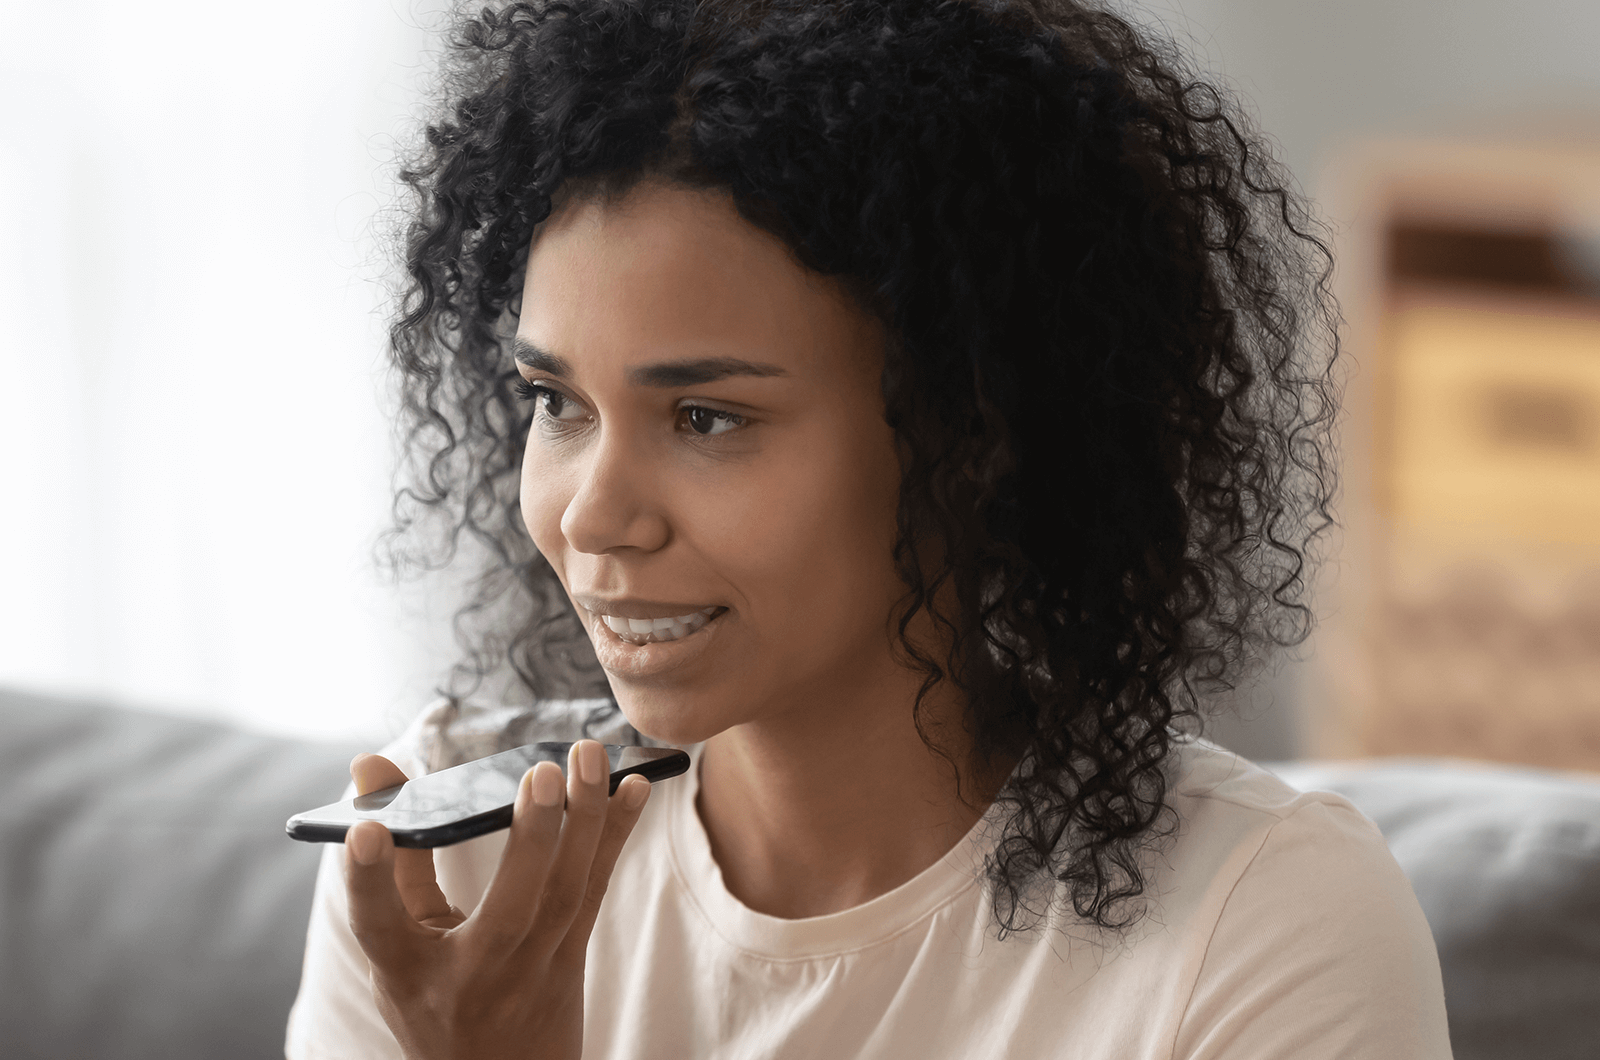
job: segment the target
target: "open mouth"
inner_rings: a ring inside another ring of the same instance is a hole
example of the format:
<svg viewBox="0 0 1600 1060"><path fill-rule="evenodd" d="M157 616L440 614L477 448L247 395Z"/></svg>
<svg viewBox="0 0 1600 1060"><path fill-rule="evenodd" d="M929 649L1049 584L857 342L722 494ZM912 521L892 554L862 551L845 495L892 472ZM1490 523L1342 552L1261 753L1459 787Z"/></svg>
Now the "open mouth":
<svg viewBox="0 0 1600 1060"><path fill-rule="evenodd" d="M603 615L597 616L622 642L635 646L675 642L693 635L729 609L723 606L712 606L688 615L649 620L629 619Z"/></svg>

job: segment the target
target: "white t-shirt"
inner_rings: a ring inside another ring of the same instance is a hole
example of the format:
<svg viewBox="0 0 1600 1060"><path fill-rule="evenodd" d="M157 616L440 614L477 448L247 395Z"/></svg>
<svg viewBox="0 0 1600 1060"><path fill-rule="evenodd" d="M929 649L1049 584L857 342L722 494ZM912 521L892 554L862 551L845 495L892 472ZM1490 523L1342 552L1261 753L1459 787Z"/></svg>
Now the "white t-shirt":
<svg viewBox="0 0 1600 1060"><path fill-rule="evenodd" d="M1296 791L1265 770L1207 741L1179 742L1169 801L1182 822L1178 835L1146 856L1149 914L1122 940L1056 912L1036 930L997 941L980 865L997 832L991 814L937 864L887 894L837 914L788 921L752 911L726 890L695 809L698 769L659 784L620 857L589 946L585 987L585 1059L798 1057L1149 1060L1445 1060L1451 1056L1437 952L1417 900L1375 825L1338 794ZM371 999L368 963L349 930L341 845L327 847L317 882L300 993L289 1017L288 1060L395 1058L401 1053ZM608 742L638 742L619 716L582 731L600 699L564 703L552 718L437 703L385 752L411 777L535 740L590 736ZM436 851L441 886L450 901L470 913L497 867L505 831Z"/></svg>

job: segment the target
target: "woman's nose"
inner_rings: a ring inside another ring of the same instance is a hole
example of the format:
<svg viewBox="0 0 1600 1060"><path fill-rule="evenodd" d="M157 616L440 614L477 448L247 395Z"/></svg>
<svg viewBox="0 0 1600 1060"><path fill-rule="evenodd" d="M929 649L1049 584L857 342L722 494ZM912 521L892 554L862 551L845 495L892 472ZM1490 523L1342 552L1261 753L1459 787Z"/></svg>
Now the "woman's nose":
<svg viewBox="0 0 1600 1060"><path fill-rule="evenodd" d="M602 433L598 442L585 456L576 491L567 503L561 521L561 530L572 549L589 554L603 554L625 546L651 552L666 543L670 527L660 504L666 484L658 464L643 450L642 440L616 431Z"/></svg>

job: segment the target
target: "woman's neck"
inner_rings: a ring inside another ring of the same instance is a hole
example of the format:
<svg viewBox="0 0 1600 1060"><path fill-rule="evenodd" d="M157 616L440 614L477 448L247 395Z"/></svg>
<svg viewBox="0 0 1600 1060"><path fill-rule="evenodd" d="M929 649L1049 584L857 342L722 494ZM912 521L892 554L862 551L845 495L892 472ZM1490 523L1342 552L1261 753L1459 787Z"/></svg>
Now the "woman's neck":
<svg viewBox="0 0 1600 1060"><path fill-rule="evenodd" d="M701 756L698 812L728 890L746 906L761 913L788 919L825 915L857 906L901 885L937 862L967 835L1009 775L1014 758L979 771L968 764L971 742L963 727L963 706L944 685L929 693L923 708L924 729L963 767L962 799L958 797L953 767L922 742L909 710L921 677L901 671L823 699L809 697L810 705L731 728L707 740Z"/></svg>

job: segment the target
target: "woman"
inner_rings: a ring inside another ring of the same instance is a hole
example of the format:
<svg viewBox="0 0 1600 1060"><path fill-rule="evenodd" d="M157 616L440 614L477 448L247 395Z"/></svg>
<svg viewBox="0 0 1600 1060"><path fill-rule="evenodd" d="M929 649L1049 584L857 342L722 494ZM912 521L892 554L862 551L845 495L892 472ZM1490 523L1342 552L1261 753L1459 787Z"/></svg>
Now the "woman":
<svg viewBox="0 0 1600 1060"><path fill-rule="evenodd" d="M1448 1057L1438 960L1417 902L1375 828L1339 796L1301 793L1198 736L1205 694L1229 687L1271 648L1306 636L1305 563L1328 518L1333 410L1326 253L1301 204L1228 103L1117 17L1065 0L550 0L464 17L442 82L445 107L406 177L418 196L405 241L409 283L392 338L417 466L400 525L481 545L483 573L461 620L467 681L381 754L351 764L360 792L536 739L577 739L566 773L547 763L525 776L512 829L437 852L397 851L382 826L364 823L324 859L288 1048L290 1058L755 1056ZM657 790L635 777L607 801L598 743L645 740L690 747L694 768Z"/></svg>

